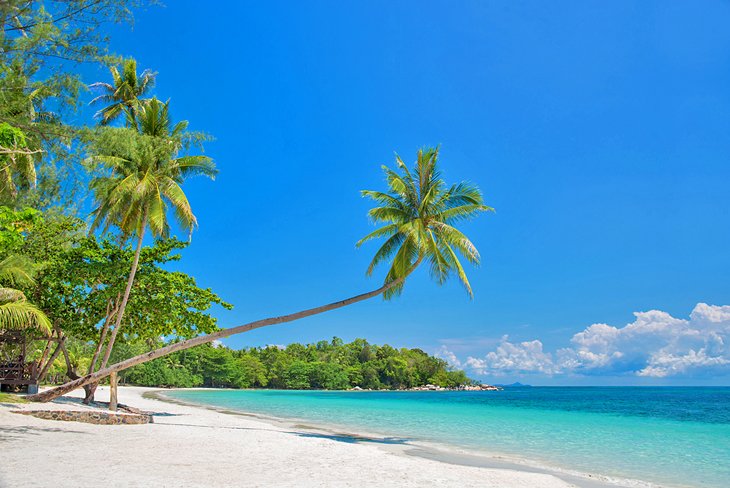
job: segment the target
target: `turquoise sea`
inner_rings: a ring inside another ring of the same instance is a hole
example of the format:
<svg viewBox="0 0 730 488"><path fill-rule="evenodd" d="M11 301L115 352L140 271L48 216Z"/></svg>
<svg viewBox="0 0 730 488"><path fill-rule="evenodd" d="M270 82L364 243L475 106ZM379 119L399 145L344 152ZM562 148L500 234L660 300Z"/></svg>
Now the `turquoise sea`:
<svg viewBox="0 0 730 488"><path fill-rule="evenodd" d="M176 390L166 395L180 400L328 426L353 433L364 432L405 439L411 442L423 441L516 457L555 468L652 482L663 486L730 487L730 388L570 387L514 387L498 392L374 392L240 390Z"/></svg>

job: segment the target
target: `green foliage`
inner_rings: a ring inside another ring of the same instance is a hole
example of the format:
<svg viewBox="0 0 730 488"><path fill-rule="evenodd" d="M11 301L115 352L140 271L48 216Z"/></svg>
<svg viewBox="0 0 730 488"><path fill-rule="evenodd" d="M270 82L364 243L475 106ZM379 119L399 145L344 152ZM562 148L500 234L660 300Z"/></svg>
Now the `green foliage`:
<svg viewBox="0 0 730 488"><path fill-rule="evenodd" d="M106 313L107 303L122 294L134 250L111 240L76 234L76 224L63 216L43 226L38 226L29 236L24 250L33 258L46 263L38 276L36 285L29 292L39 306L49 314L67 334L89 340L97 339L99 325ZM217 330L216 320L207 312L215 303L230 310L231 306L210 290L198 287L194 278L184 273L165 269L163 265L179 259L178 251L188 244L174 239L158 240L151 246L142 248L139 267L125 315L124 334L116 339L129 342L155 340L161 337L187 338ZM52 250L46 235L50 229L66 228L67 241L58 242Z"/></svg>
<svg viewBox="0 0 730 488"><path fill-rule="evenodd" d="M355 387L378 389L400 389L432 384L445 387L454 387L471 383L463 371L451 371L443 360L429 355L419 349L396 349L386 345L381 346L373 345L361 338L347 344L337 337L330 341L321 341L315 344L291 344L283 349L273 346L236 351L222 346L206 345L173 354L135 367L122 373L123 381L144 386L184 387L196 386L236 388L264 388L340 390ZM136 346L126 352L129 356L146 352L142 346Z"/></svg>
<svg viewBox="0 0 730 488"><path fill-rule="evenodd" d="M24 133L19 129L10 125L6 122L2 122L0 125L0 147L6 149L23 149L28 147ZM6 157L7 153L0 153L0 161L7 161Z"/></svg>
<svg viewBox="0 0 730 488"><path fill-rule="evenodd" d="M35 263L32 281L17 279L19 275L14 272L4 278L0 272L0 283L14 284L60 328L67 334L83 340L98 340L100 323L105 315L108 301L119 296L123 291L134 250L111 239L99 239L85 234L85 224L79 219L51 212L41 213L30 210L16 211L0 206L0 266L0 270L10 271L23 264L19 259ZM217 330L217 322L208 312L213 305L218 304L229 310L231 306L210 290L198 287L194 278L182 272L165 269L165 264L179 260L179 251L189 245L176 239L164 239L142 249L139 268L127 309L124 335L117 337L121 342L156 341L161 336L172 338L187 338ZM16 256L9 262L7 256Z"/></svg>
<svg viewBox="0 0 730 488"><path fill-rule="evenodd" d="M35 264L25 256L17 254L28 232L41 220L37 212L31 210L15 211L6 207L0 207L0 330L15 330L32 328L44 335L50 334L51 324L45 313L27 299L26 295L20 290L15 288L32 286L36 284L34 277L36 270Z"/></svg>
<svg viewBox="0 0 730 488"><path fill-rule="evenodd" d="M1 122L0 127L0 198L4 202L13 202L17 196L19 188L35 188L37 180L34 158L34 154L38 154L40 150L33 151L28 147L25 135L20 129L12 126L6 122Z"/></svg>
<svg viewBox="0 0 730 488"><path fill-rule="evenodd" d="M143 2L136 0L2 0L0 7L0 123L6 123L24 134L23 147L29 149L33 156L16 161L25 165L26 174L37 171L38 184L35 189L29 184L10 199L4 197L4 203L19 203L45 209L53 205L63 205L68 213L74 211L74 204L86 187L80 183L85 177L79 172L85 144L72 117L82 104L79 96L86 90L76 63L96 63L109 64L116 60L107 54L107 40L102 33L101 24L110 22L119 23L131 21L131 9Z"/></svg>
<svg viewBox="0 0 730 488"><path fill-rule="evenodd" d="M493 210L484 204L480 189L465 181L447 188L438 171L438 149L430 148L418 151L414 172L410 171L400 157L396 156L397 172L383 165L388 187L388 193L364 190L361 195L372 199L381 206L369 210L369 217L376 223L386 224L357 242L358 247L369 240L386 237L385 242L376 253L367 271L369 276L376 266L393 258L385 280L386 284L405 278L423 258L430 263L431 276L442 285L450 275L456 274L470 296L474 296L471 287L455 250L475 266L479 264L480 256L476 248L464 234L453 226L460 221L473 218L481 212ZM383 298L388 299L401 293L404 283L400 282L386 291Z"/></svg>
<svg viewBox="0 0 730 488"><path fill-rule="evenodd" d="M33 209L15 210L6 206L0 206L0 255L4 256L17 251L23 243L28 230L41 220L42 216L40 212Z"/></svg>

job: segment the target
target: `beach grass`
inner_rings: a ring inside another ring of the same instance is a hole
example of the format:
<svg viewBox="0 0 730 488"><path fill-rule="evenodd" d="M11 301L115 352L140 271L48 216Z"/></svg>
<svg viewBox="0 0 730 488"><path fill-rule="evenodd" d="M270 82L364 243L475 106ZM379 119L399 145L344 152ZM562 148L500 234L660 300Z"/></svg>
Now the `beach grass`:
<svg viewBox="0 0 730 488"><path fill-rule="evenodd" d="M16 395L7 393L0 392L0 403L28 403L28 400L21 396Z"/></svg>

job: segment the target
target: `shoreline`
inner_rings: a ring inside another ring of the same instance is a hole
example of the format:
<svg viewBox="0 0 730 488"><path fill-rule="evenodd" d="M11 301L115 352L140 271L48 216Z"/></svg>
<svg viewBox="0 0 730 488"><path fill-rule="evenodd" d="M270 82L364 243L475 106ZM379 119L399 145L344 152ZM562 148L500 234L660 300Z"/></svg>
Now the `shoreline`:
<svg viewBox="0 0 730 488"><path fill-rule="evenodd" d="M425 486L461 486L548 488L603 488L619 486L656 486L645 484L617 484L591 477L578 477L570 473L549 471L502 459L493 459L418 442L365 435L272 417L180 401L164 396L169 390L155 388L119 387L119 402L152 413L154 423L138 425L99 425L38 419L9 412L13 410L84 409L78 402L82 392L77 391L51 404L0 404L0 443L3 447L4 462L0 478L0 485L22 488L53 486L75 486L88 480L104 486L145 486L151 488L178 486L210 487L219 486L398 486L418 488ZM108 395L108 387L99 387L97 398L103 402Z"/></svg>
<svg viewBox="0 0 730 488"><path fill-rule="evenodd" d="M412 456L454 465L529 472L554 476L579 488L662 488L662 485L642 480L588 473L549 465L533 459L483 450L468 449L443 442L437 442L414 439L404 439L400 442L389 441L382 433L369 432L359 429L354 432L350 426L332 424L328 425L303 419L281 417L187 401L168 396L166 392L196 390L207 391L227 390L238 391L234 389L198 388L181 388L159 389L145 393L145 397L171 403L212 410L227 415L239 415L253 418L282 427L307 431L355 441L377 444L379 448L407 456ZM412 390L391 390L395 393ZM355 390L335 390L339 391L359 391Z"/></svg>

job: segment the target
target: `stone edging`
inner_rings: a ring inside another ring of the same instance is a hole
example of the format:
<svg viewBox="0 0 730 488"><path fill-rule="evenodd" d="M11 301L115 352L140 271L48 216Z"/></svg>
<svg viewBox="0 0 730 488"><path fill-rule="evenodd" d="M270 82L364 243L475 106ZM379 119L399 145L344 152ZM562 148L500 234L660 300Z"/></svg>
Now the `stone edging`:
<svg viewBox="0 0 730 488"><path fill-rule="evenodd" d="M153 419L151 415L145 414L123 414L94 411L43 410L14 410L13 413L28 415L38 418L49 420L70 421L75 421L101 425L127 425L153 423Z"/></svg>

